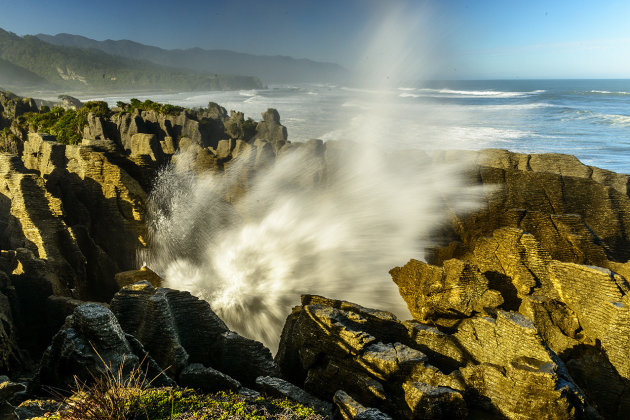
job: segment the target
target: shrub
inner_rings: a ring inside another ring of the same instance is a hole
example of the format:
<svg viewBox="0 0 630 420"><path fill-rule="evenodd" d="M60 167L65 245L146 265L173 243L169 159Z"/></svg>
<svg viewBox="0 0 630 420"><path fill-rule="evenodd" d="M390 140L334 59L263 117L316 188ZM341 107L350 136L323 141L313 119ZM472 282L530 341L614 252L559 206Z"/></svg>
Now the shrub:
<svg viewBox="0 0 630 420"><path fill-rule="evenodd" d="M132 98L129 105L123 102L118 102L117 106L126 112L132 112L137 109L143 111L154 111L162 114L169 115L177 115L182 112L185 108L169 104L162 104L152 101L148 99L143 102L135 98Z"/></svg>
<svg viewBox="0 0 630 420"><path fill-rule="evenodd" d="M83 107L77 110L65 110L60 107L54 107L47 111L43 106L39 113L28 113L23 115L23 119L19 119L22 125L25 125L35 131L47 132L54 135L59 142L67 144L77 144L82 140L84 127L88 125L88 114L92 113L99 117L107 118L112 114L106 102L100 101L91 101L86 103Z"/></svg>

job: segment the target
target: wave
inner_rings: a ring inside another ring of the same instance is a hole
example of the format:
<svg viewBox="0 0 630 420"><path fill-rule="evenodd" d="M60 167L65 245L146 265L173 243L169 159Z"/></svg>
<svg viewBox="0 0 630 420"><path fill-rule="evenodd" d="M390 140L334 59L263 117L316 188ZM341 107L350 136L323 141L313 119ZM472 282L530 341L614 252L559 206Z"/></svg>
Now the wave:
<svg viewBox="0 0 630 420"><path fill-rule="evenodd" d="M630 92L622 91L616 91L598 90L592 90L587 93L595 94L608 95L630 95Z"/></svg>
<svg viewBox="0 0 630 420"><path fill-rule="evenodd" d="M428 93L438 94L443 96L450 95L457 97L482 97L499 98L522 97L540 94L546 92L546 90L537 90L525 92L514 92L490 90L464 90L442 89L436 89L424 88L419 90Z"/></svg>
<svg viewBox="0 0 630 420"><path fill-rule="evenodd" d="M490 111L515 110L537 109L540 108L556 108L560 106L543 102L538 103L516 104L487 105L466 105L465 108L471 108Z"/></svg>
<svg viewBox="0 0 630 420"><path fill-rule="evenodd" d="M615 125L630 126L630 116L626 115L614 114L600 114L599 116L605 121L611 124L611 125Z"/></svg>
<svg viewBox="0 0 630 420"><path fill-rule="evenodd" d="M590 121L596 124L604 125L617 126L630 127L630 115L618 114L606 114L598 113L588 110L575 110L572 116L567 119L583 120Z"/></svg>
<svg viewBox="0 0 630 420"><path fill-rule="evenodd" d="M257 95L253 95L247 98L247 99L242 102L247 103L252 103L256 101L256 100L261 98L261 96Z"/></svg>
<svg viewBox="0 0 630 420"><path fill-rule="evenodd" d="M417 98L423 96L421 95L412 93L408 93L407 92L403 93L401 93L397 96L404 98L407 97Z"/></svg>
<svg viewBox="0 0 630 420"><path fill-rule="evenodd" d="M241 90L243 91L239 91L239 95L243 96L252 97L256 96L257 95L257 91L255 90Z"/></svg>

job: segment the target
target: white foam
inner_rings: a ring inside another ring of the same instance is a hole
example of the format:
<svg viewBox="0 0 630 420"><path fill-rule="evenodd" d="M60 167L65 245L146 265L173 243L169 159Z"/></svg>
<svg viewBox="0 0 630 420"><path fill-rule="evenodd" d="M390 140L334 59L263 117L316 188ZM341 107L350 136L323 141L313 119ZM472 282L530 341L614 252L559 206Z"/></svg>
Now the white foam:
<svg viewBox="0 0 630 420"><path fill-rule="evenodd" d="M239 95L243 96L252 97L257 95L257 91L255 90L241 90L243 91L239 91Z"/></svg>
<svg viewBox="0 0 630 420"><path fill-rule="evenodd" d="M428 93L437 94L444 96L449 96L447 95L463 97L480 97L501 98L524 97L544 93L546 90L539 90L524 92L514 92L490 90L464 90L442 89L436 89L424 88L420 91Z"/></svg>
<svg viewBox="0 0 630 420"><path fill-rule="evenodd" d="M612 114L606 114L602 115L599 115L600 117L614 125L630 126L630 116L626 115Z"/></svg>
<svg viewBox="0 0 630 420"><path fill-rule="evenodd" d="M590 93L599 94L618 95L630 95L630 92L622 91L618 91L612 92L614 91L598 90L591 90Z"/></svg>

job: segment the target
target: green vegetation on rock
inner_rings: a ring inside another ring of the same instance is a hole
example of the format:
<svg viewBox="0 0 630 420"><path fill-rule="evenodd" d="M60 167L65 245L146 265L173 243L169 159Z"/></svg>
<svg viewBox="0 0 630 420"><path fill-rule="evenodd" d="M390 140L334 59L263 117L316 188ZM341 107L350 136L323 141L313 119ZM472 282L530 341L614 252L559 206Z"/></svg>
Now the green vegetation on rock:
<svg viewBox="0 0 630 420"><path fill-rule="evenodd" d="M20 117L19 121L25 128L32 127L32 131L49 133L55 136L58 141L65 144L77 144L81 142L83 133L83 129L88 123L88 114L92 113L96 116L106 118L110 116L111 112L106 102L100 101L92 101L86 103L83 107L76 110L69 109L65 110L60 107L54 107L46 112L47 107L41 107L44 112L36 113L27 113Z"/></svg>
<svg viewBox="0 0 630 420"><path fill-rule="evenodd" d="M121 109L121 111L126 112L132 112L137 109L143 111L154 111L162 114L169 115L177 115L182 112L185 108L169 104L162 104L152 101L148 99L143 102L135 98L131 98L130 103L126 103L121 101L117 102L117 107Z"/></svg>
<svg viewBox="0 0 630 420"><path fill-rule="evenodd" d="M326 419L325 414L319 413L313 408L283 399L259 397L254 399L230 392L220 392L213 394L201 394L191 389L163 387L146 389L128 388L122 394L120 389L116 391L116 397L123 397L116 401L110 401L101 395L95 400L89 392L75 394L64 402L66 407L46 418L55 419L111 419L115 420L134 419L168 420L185 419L207 420L216 419L248 419L252 420L279 419L287 420L294 419L317 420ZM116 411L111 410L116 405Z"/></svg>

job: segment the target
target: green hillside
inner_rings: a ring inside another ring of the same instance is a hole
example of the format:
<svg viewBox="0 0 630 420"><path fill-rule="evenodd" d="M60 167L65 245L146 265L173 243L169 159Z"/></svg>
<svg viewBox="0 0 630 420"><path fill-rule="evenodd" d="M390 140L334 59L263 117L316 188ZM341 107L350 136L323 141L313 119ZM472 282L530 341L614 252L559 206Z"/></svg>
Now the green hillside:
<svg viewBox="0 0 630 420"><path fill-rule="evenodd" d="M159 65L212 73L251 75L259 78L266 83L323 82L343 82L349 78L348 71L339 65L332 63L319 62L306 59L297 59L285 56L273 56L255 55L226 50L207 50L199 48L169 50L142 44L128 40L115 40L98 41L78 35L67 34L47 35L38 33L37 38L48 43L55 45L87 49L96 49L115 56L146 60Z"/></svg>
<svg viewBox="0 0 630 420"><path fill-rule="evenodd" d="M45 79L23 68L3 59L0 59L0 86L15 86L34 87L44 85L48 82Z"/></svg>
<svg viewBox="0 0 630 420"><path fill-rule="evenodd" d="M12 33L0 29L0 58L5 63L4 67L23 68L35 78L41 78L40 82L52 88L88 91L105 90L150 89L206 90L247 89L261 87L261 82L254 77L233 75L205 74L182 69L178 69L161 66L146 61L142 61L111 55L95 49L82 49L49 44L33 36L20 37ZM24 83L13 83L17 85Z"/></svg>

